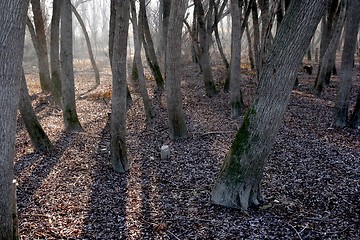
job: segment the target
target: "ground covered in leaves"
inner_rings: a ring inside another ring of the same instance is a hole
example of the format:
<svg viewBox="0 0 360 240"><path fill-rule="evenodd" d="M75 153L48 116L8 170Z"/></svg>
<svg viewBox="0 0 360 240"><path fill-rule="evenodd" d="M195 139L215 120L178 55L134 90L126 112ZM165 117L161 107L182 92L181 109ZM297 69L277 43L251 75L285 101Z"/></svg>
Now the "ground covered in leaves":
<svg viewBox="0 0 360 240"><path fill-rule="evenodd" d="M15 172L18 183L17 195L18 199L19 227L21 239L330 239L357 239L360 235L359 221L360 211L359 175L360 169L360 129L335 129L331 127L331 118L338 81L336 76L321 98L314 97L312 90L314 76L307 76L304 72L299 73L300 86L294 89L289 107L264 173L263 192L267 202L260 209L253 209L248 212L212 205L210 201L211 188L242 118L231 119L227 93L221 92L213 98L205 97L200 72L190 64L186 64L182 84L185 110L189 135L185 140L171 141L168 136L165 96L154 97L154 80L147 81L156 116L150 124L146 124L140 97L135 88L131 87L133 102L127 117L127 134L128 156L132 162L132 169L124 175L112 172L109 156L110 132L108 118L111 104L109 100L111 85L111 76L108 68L102 67L102 83L99 88L82 96L93 85L93 77L87 66L76 71L77 108L79 117L85 132L71 134L64 132L61 112L54 107L43 94L37 92L37 78L35 73L28 73L27 76L35 110L40 121L55 146L53 151L46 153L34 152L20 116L17 131ZM247 70L243 72L245 101L248 107L255 84L253 74ZM171 159L161 160L159 149L164 144L170 145ZM219 67L214 69L219 88L225 72ZM359 87L359 68L355 75L356 85L353 90L352 100Z"/></svg>

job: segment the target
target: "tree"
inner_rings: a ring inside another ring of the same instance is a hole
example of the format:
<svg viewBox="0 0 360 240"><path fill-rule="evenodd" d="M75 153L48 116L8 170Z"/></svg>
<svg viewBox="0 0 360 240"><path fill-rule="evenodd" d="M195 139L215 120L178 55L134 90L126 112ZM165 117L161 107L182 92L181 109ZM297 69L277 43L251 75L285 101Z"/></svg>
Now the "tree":
<svg viewBox="0 0 360 240"><path fill-rule="evenodd" d="M348 114L350 98L351 85L355 51L358 29L359 29L360 15L357 11L360 7L360 0L349 0L348 12L345 27L345 37L343 50L342 54L342 58L340 76L340 80L339 89L336 98L332 124L336 127L344 127L348 125Z"/></svg>
<svg viewBox="0 0 360 240"><path fill-rule="evenodd" d="M231 0L231 9L232 23L231 46L231 57L230 72L231 70L230 79L230 94L231 114L233 118L240 116L243 103L241 91L241 77L240 73L241 61L241 7L242 1L238 0Z"/></svg>
<svg viewBox="0 0 360 240"><path fill-rule="evenodd" d="M144 72L141 56L141 45L139 37L139 28L137 19L136 8L134 0L130 0L131 12L131 19L133 28L134 46L135 50L134 57L136 63L135 65L137 69L138 74L139 84L140 93L142 98L146 116L147 123L148 121L149 123L154 116L154 113L152 109L151 102L147 91Z"/></svg>
<svg viewBox="0 0 360 240"><path fill-rule="evenodd" d="M51 21L50 38L50 59L51 77L54 87L54 94L56 94L56 98L61 99L61 91L62 87L61 86L60 69L60 65L59 48L60 50L59 42L60 32L59 28L60 22L60 1L53 1L53 9ZM61 107L62 109L62 103L60 100Z"/></svg>
<svg viewBox="0 0 360 240"><path fill-rule="evenodd" d="M328 83L331 75L331 72L335 63L336 52L337 48L340 38L345 19L347 6L347 0L341 0L340 4L336 13L334 26L332 28L330 36L330 41L328 46L322 58L321 57L320 67L316 79L316 96L320 96L323 90L324 84Z"/></svg>
<svg viewBox="0 0 360 240"><path fill-rule="evenodd" d="M61 62L61 73L62 85L63 107L63 115L65 126L66 131L72 132L83 131L77 115L76 109L75 96L74 78L73 65L73 55L72 48L73 50L72 37L72 23L71 0L64 0L61 4L61 50L60 54Z"/></svg>
<svg viewBox="0 0 360 240"><path fill-rule="evenodd" d="M172 1L170 15L167 38L166 59L166 80L165 84L167 105L168 116L170 137L173 139L183 138L187 136L187 131L184 114L182 106L181 81L181 41L183 20L188 1L186 0Z"/></svg>
<svg viewBox="0 0 360 240"><path fill-rule="evenodd" d="M1 194L0 201L0 239L18 239L17 230L15 187L13 183L14 175L14 149L16 126L16 120L19 98L21 71L24 43L26 15L28 7L29 1L19 0L11 1L0 1L0 47L0 107L1 111L0 118L0 190Z"/></svg>
<svg viewBox="0 0 360 240"><path fill-rule="evenodd" d="M115 9L116 14L115 19L112 58L112 86L113 90L112 95L112 109L110 121L111 135L110 146L112 166L115 172L126 172L130 167L130 162L127 157L126 140L125 136L126 134L126 95L127 97L126 70L127 44L129 23L129 0L113 0L112 3Z"/></svg>
<svg viewBox="0 0 360 240"><path fill-rule="evenodd" d="M96 63L92 49L90 39L87 30L83 21L80 15L74 6L72 4L71 9L79 23L81 28L84 35L90 60L94 72L95 78L95 85L93 88L93 89L97 88L100 84L100 76L98 68L96 64Z"/></svg>
<svg viewBox="0 0 360 240"><path fill-rule="evenodd" d="M212 193L212 201L217 204L229 207L247 209L251 205L259 205L263 200L260 189L260 183L265 164L279 128L288 103L298 67L314 33L316 27L325 9L325 0L317 1L306 0L302 1L292 1L288 11L285 16L272 45L265 60L264 65L259 76L259 82L253 102L246 114L232 144L215 184Z"/></svg>
<svg viewBox="0 0 360 240"><path fill-rule="evenodd" d="M162 92L164 88L164 81L163 77L161 73L160 66L158 62L151 34L147 16L146 11L146 9L145 0L140 0L139 20L139 24L141 32L143 44L144 46L146 57L147 62L151 70L156 82L158 90ZM141 24L140 22L141 19Z"/></svg>
<svg viewBox="0 0 360 240"><path fill-rule="evenodd" d="M206 95L210 97L214 96L217 92L215 84L213 80L211 65L210 58L210 52L209 54L211 35L213 26L211 21L213 17L212 16L211 12L213 12L213 7L214 2L212 1L209 2L209 12L205 17L205 14L201 0L194 0L194 12L197 16L197 20L199 36L199 62L201 70L203 74L203 79L205 87Z"/></svg>
<svg viewBox="0 0 360 240"><path fill-rule="evenodd" d="M48 137L44 131L36 117L35 113L32 107L30 98L27 87L26 82L24 71L22 71L21 81L20 86L20 93L19 110L28 133L30 137L31 142L36 151L41 151L39 152L46 151L52 149L52 144Z"/></svg>
<svg viewBox="0 0 360 240"><path fill-rule="evenodd" d="M116 12L115 1L113 0L111 0L110 5L110 12L109 31L109 54L110 66L112 66L113 56L114 42L115 32L116 16ZM126 84L127 94L127 107L129 108L132 102L132 99L131 94L127 85Z"/></svg>

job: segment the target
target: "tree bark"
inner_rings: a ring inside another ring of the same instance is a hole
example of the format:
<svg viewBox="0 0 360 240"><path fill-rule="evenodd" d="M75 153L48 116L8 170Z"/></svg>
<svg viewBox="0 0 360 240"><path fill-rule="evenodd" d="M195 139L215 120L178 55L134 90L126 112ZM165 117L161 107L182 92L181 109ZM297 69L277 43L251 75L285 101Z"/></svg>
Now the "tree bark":
<svg viewBox="0 0 360 240"><path fill-rule="evenodd" d="M16 205L14 196L15 190L15 185L13 184L14 174L14 148L16 128L16 120L19 97L22 61L23 55L26 15L29 1L21 0L13 0L11 1L0 1L0 65L0 107L1 111L0 118L0 191L1 195L0 200L0 239L17 239L16 227Z"/></svg>
<svg viewBox="0 0 360 240"><path fill-rule="evenodd" d="M253 103L249 109L236 136L228 153L212 192L212 201L216 204L234 208L241 208L247 210L250 205L259 205L263 200L260 189L260 183L265 164L279 128L288 103L298 67L302 59L310 42L311 38L322 15L325 10L325 0L317 1L305 0L303 1L292 1L288 12L285 16L267 57L263 68L259 77L259 84L257 88Z"/></svg>
<svg viewBox="0 0 360 240"><path fill-rule="evenodd" d="M231 9L232 23L231 46L231 57L230 72L231 70L230 79L230 97L231 113L231 117L234 118L240 116L243 105L242 93L241 92L241 76L240 74L241 62L241 7L242 1L236 0L231 0Z"/></svg>
<svg viewBox="0 0 360 240"><path fill-rule="evenodd" d="M167 46L166 51L167 55L166 60L166 81L165 85L166 89L166 95L170 136L173 139L185 138L187 135L187 131L184 114L182 106L181 81L181 40L183 20L188 1L189 0L180 0L172 2L167 37Z"/></svg>
<svg viewBox="0 0 360 240"><path fill-rule="evenodd" d="M110 12L109 31L109 54L110 66L112 66L113 56L114 43L115 29L116 15L115 0L111 0L110 7ZM126 83L127 97L127 109L129 109L131 105L132 101L132 97L129 89L127 84Z"/></svg>
<svg viewBox="0 0 360 240"><path fill-rule="evenodd" d="M218 93L217 92L215 84L213 80L211 64L209 51L210 47L211 33L211 29L209 30L212 26L209 26L211 17L209 13L205 20L205 15L203 7L201 0L194 0L194 5L197 17L199 36L199 64L201 65L201 69L203 74L203 79L205 87L206 95L209 97L211 97ZM212 1L210 0L209 11L213 11L213 6L211 5Z"/></svg>
<svg viewBox="0 0 360 240"><path fill-rule="evenodd" d="M32 106L26 83L25 75L23 71L22 72L20 88L20 93L19 110L28 133L30 137L31 142L36 151L42 152L51 150L52 146L51 142L38 121Z"/></svg>
<svg viewBox="0 0 360 240"><path fill-rule="evenodd" d="M139 84L140 93L142 98L145 111L146 119L147 122L149 123L154 116L155 115L152 108L150 99L147 91L144 72L141 56L141 45L139 37L139 28L137 19L136 8L134 0L130 0L131 14L131 19L133 28L134 46L135 50L134 57L138 74Z"/></svg>
<svg viewBox="0 0 360 240"><path fill-rule="evenodd" d="M346 15L347 7L347 0L341 0L336 16L335 26L333 26L330 38L331 39L327 49L324 54L322 58L320 64L320 68L316 80L316 86L315 88L317 97L318 96L319 98L323 90L325 84L329 81L335 62L336 52L337 48L340 38L345 19Z"/></svg>
<svg viewBox="0 0 360 240"><path fill-rule="evenodd" d="M36 34L35 37L37 42L38 50L39 71L40 83L43 83L42 87L44 87L45 88L41 90L49 91L50 90L52 94L53 92L52 82L50 75L48 57L47 51L46 36L45 32L43 16L41 7L40 0L31 0L31 4L34 17L34 22Z"/></svg>
<svg viewBox="0 0 360 240"><path fill-rule="evenodd" d="M130 162L127 157L126 140L126 117L127 103L126 98L127 94L126 69L127 45L129 21L129 0L114 0L113 2L116 11L113 42L112 59L112 85L113 89L112 96L112 109L110 122L111 134L110 146L112 166L115 172L126 172L130 167Z"/></svg>
<svg viewBox="0 0 360 240"><path fill-rule="evenodd" d="M140 0L140 8L139 13L141 21L141 25L139 19L139 26L141 26L142 34L141 34L147 62L150 68L156 82L158 90L162 92L164 88L164 80L161 71L159 63L158 63L152 38L150 30L147 16L146 11L145 0Z"/></svg>
<svg viewBox="0 0 360 240"><path fill-rule="evenodd" d="M63 0L61 4L61 51L60 55L61 61L61 73L62 85L63 107L63 115L65 126L66 131L70 132L74 132L83 131L77 115L76 109L75 96L74 76L73 67L73 60L72 25L72 21L71 4L70 0Z"/></svg>
<svg viewBox="0 0 360 240"><path fill-rule="evenodd" d="M97 66L96 63L92 49L90 39L87 30L83 21L80 15L74 6L72 4L71 9L79 23L85 38L85 40L87 47L88 52L92 67L94 72L95 78L95 85L93 88L93 89L97 88L100 84L100 74Z"/></svg>
<svg viewBox="0 0 360 240"><path fill-rule="evenodd" d="M345 26L345 37L343 50L342 55L339 90L336 97L335 106L333 117L333 126L338 127L344 127L348 125L348 114L350 99L351 84L352 80L354 60L355 49L360 19L360 15L357 10L360 8L360 0L350 0L349 3L346 23Z"/></svg>
<svg viewBox="0 0 360 240"><path fill-rule="evenodd" d="M50 59L51 77L54 87L54 92L55 98L59 99L60 107L63 108L61 100L62 96L61 90L62 92L60 73L60 58L59 54L60 46L59 47L60 39L59 41L60 35L60 1L53 1L53 12L51 21L50 44Z"/></svg>

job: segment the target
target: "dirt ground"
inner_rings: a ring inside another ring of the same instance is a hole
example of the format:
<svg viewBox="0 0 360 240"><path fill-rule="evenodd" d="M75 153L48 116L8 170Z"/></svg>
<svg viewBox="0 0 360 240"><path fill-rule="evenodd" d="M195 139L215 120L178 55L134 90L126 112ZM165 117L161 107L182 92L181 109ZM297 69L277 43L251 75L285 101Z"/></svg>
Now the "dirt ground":
<svg viewBox="0 0 360 240"><path fill-rule="evenodd" d="M109 156L109 146L110 134L108 120L111 104L110 100L111 76L109 68L100 65L102 86L92 92L80 97L95 82L89 66L78 63L76 74L77 111L85 132L69 134L63 131L62 112L55 108L39 90L36 71L27 71L27 77L36 113L42 125L55 146L54 150L48 153L34 152L20 116L17 129L15 169L16 173L20 237L24 240L31 239L357 239L360 235L360 161L360 129L333 129L330 124L339 77L333 77L331 83L321 98L314 97L312 87L316 75L309 76L299 69L300 86L294 89L284 121L267 164L262 185L266 203L260 209L252 209L247 213L239 210L229 209L211 204L210 195L212 186L242 118L231 119L227 93L221 92L213 98L205 98L201 75L193 64L186 64L182 83L184 106L189 134L187 140L171 141L168 135L165 95L154 97L154 82L149 76L147 82L156 116L151 124L146 125L141 99L135 88L131 87L133 103L127 114L127 136L128 156L133 166L126 175L112 172ZM253 73L244 69L243 86L246 106L250 103L255 84ZM159 149L164 143L170 146L171 156L169 160L161 160ZM352 92L352 108L360 84L359 67L354 77L355 85ZM214 73L219 89L224 77L223 67L214 67Z"/></svg>

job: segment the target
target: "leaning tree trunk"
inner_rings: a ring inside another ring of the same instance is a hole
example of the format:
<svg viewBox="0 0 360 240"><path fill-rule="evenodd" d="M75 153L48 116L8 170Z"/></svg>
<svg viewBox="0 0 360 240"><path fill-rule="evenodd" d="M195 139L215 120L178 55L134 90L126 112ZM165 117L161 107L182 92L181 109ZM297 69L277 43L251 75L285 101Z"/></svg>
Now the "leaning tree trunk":
<svg viewBox="0 0 360 240"><path fill-rule="evenodd" d="M90 39L87 30L83 21L80 15L74 6L72 4L71 9L79 23L81 28L84 35L90 60L94 72L95 78L95 85L93 88L93 89L97 88L100 84L100 76L98 68L96 64L96 63L92 49Z"/></svg>
<svg viewBox="0 0 360 240"><path fill-rule="evenodd" d="M136 63L135 65L137 69L138 74L139 86L140 93L142 98L145 111L146 119L147 122L149 123L154 116L155 115L152 108L151 103L151 101L147 91L144 72L141 56L141 45L139 37L139 28L137 19L136 8L134 0L130 0L131 14L131 19L133 28L134 46L135 50L134 57Z"/></svg>
<svg viewBox="0 0 360 240"><path fill-rule="evenodd" d="M110 121L111 135L110 146L112 166L115 172L126 172L130 167L130 162L127 156L126 141L125 137L126 133L126 114L127 106L126 95L127 97L126 68L127 46L129 19L129 0L114 0L114 6L116 11L113 44L112 56L113 54L112 63L112 86L113 90L112 95L112 109Z"/></svg>
<svg viewBox="0 0 360 240"><path fill-rule="evenodd" d="M260 41L260 31L257 7L257 5L256 1L251 1L252 19L253 25L253 29L254 40L253 42L254 48L255 64L258 77L261 69L261 61L262 63L261 57L262 57L260 53L261 46Z"/></svg>
<svg viewBox="0 0 360 240"><path fill-rule="evenodd" d="M1 195L0 200L0 239L18 239L17 228L15 193L15 185L13 184L14 176L14 148L16 128L16 120L19 97L22 61L23 55L26 15L29 1L21 0L13 0L11 1L0 1L0 56L0 108L1 110L0 119L0 191Z"/></svg>
<svg viewBox="0 0 360 240"><path fill-rule="evenodd" d="M36 151L42 152L51 150L52 146L51 142L38 121L32 106L26 82L24 71L22 71L20 95L19 107L20 113L30 138L32 144Z"/></svg>
<svg viewBox="0 0 360 240"><path fill-rule="evenodd" d="M316 94L319 98L323 90L324 85L330 78L333 67L335 63L336 52L337 48L340 38L345 19L346 15L347 4L347 0L342 0L339 7L336 18L336 23L332 30L333 30L331 34L331 39L328 47L321 60L319 71L316 80Z"/></svg>
<svg viewBox="0 0 360 240"><path fill-rule="evenodd" d="M181 81L181 31L183 23L183 19L187 5L188 0L180 0L172 2L168 30L166 55L167 53L166 62L166 80L165 84L168 116L170 137L173 139L183 138L187 136L187 131L184 114L182 106Z"/></svg>
<svg viewBox="0 0 360 240"><path fill-rule="evenodd" d="M241 63L241 10L241 4L239 0L231 0L231 12L232 20L231 53L231 57L230 72L231 70L230 79L230 95L231 113L231 117L235 118L240 116L242 107L243 107L243 102L241 90L241 77L240 73Z"/></svg>
<svg viewBox="0 0 360 240"><path fill-rule="evenodd" d="M155 79L156 84L159 91L162 92L164 88L164 80L161 72L159 63L158 63L153 42L147 17L146 10L145 0L140 0L140 8L139 13L141 21L141 25L139 19L139 26L141 26L142 30L142 36L143 44L146 56L146 59L148 64Z"/></svg>
<svg viewBox="0 0 360 240"><path fill-rule="evenodd" d="M342 58L339 89L337 95L335 103L335 107L333 117L333 126L338 127L344 127L348 125L348 114L350 98L351 86L353 71L355 49L360 19L360 14L357 12L360 7L360 0L350 0L345 28L345 37L343 50L342 54Z"/></svg>
<svg viewBox="0 0 360 240"><path fill-rule="evenodd" d="M228 153L212 192L212 201L216 204L234 208L242 208L246 210L251 205L257 205L263 200L261 194L260 187L260 183L265 164L270 152L287 106L298 67L304 55L318 23L325 9L325 0L317 1L306 0L302 1L292 1L290 8L285 16L267 57L263 68L259 77L259 83L253 104L248 111Z"/></svg>
<svg viewBox="0 0 360 240"><path fill-rule="evenodd" d="M71 132L83 131L77 115L76 109L75 96L74 76L73 67L73 55L72 48L73 50L72 35L72 21L71 4L70 0L63 0L61 4L61 51L60 55L61 61L61 73L62 85L63 107L63 115L65 126L66 131Z"/></svg>

